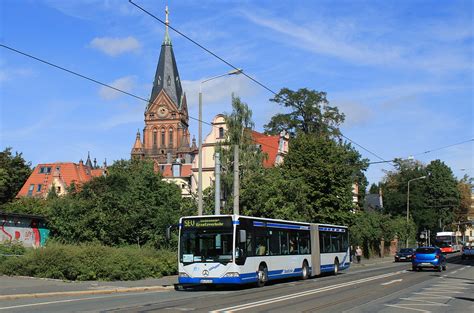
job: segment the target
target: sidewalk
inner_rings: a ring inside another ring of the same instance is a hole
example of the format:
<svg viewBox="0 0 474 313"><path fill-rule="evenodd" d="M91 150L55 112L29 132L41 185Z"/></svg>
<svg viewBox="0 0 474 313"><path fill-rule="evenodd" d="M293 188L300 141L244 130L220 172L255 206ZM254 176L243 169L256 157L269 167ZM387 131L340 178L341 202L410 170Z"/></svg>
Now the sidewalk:
<svg viewBox="0 0 474 313"><path fill-rule="evenodd" d="M177 283L177 276L167 276L156 279L148 279L133 281L95 281L75 282L50 279L14 276L0 276L0 300L22 298L52 296L70 294L74 295L97 294L102 294L124 292L170 290L174 288L174 284Z"/></svg>
<svg viewBox="0 0 474 313"><path fill-rule="evenodd" d="M370 258L371 259L362 258L360 263L359 265L354 257L352 264L351 262L351 267L358 267L369 266L386 263L394 263L394 257L392 256L386 256L382 258L378 257Z"/></svg>

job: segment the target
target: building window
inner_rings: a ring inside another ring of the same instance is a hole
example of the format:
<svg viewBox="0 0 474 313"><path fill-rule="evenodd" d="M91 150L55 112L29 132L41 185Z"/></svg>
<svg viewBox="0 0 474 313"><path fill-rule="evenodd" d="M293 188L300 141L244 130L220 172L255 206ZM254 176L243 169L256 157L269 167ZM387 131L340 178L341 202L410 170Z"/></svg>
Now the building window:
<svg viewBox="0 0 474 313"><path fill-rule="evenodd" d="M170 86L171 86L171 78L168 74L167 81L167 85Z"/></svg>
<svg viewBox="0 0 474 313"><path fill-rule="evenodd" d="M163 127L161 130L161 145L164 146L165 146L165 130Z"/></svg>
<svg viewBox="0 0 474 313"><path fill-rule="evenodd" d="M42 184L38 184L37 187L37 192L41 192L42 186Z"/></svg>
<svg viewBox="0 0 474 313"><path fill-rule="evenodd" d="M51 171L51 167L47 166L49 167L43 166L45 167L40 167L39 173L42 174L49 174Z"/></svg>
<svg viewBox="0 0 474 313"><path fill-rule="evenodd" d="M217 138L224 138L224 128L223 127L219 127L219 137Z"/></svg>
<svg viewBox="0 0 474 313"><path fill-rule="evenodd" d="M61 192L61 188L59 185L56 190L57 194L60 194Z"/></svg>
<svg viewBox="0 0 474 313"><path fill-rule="evenodd" d="M170 147L173 146L173 130L171 127L169 130L169 145Z"/></svg>
<svg viewBox="0 0 474 313"><path fill-rule="evenodd" d="M34 189L34 184L32 184L29 186L28 193L27 195L29 196L32 196Z"/></svg>
<svg viewBox="0 0 474 313"><path fill-rule="evenodd" d="M153 145L157 145L157 130L155 129L153 129Z"/></svg>

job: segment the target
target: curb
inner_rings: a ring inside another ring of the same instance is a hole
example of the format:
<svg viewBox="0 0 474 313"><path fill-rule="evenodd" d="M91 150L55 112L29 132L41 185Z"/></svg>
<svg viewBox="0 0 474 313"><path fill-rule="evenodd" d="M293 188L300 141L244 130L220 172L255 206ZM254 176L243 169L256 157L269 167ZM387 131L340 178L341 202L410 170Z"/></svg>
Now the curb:
<svg viewBox="0 0 474 313"><path fill-rule="evenodd" d="M130 292L151 291L167 291L175 288L172 286L150 286L148 287L119 288L100 290L94 290L72 291L60 292L38 293L24 294L4 295L0 296L0 300L9 300L29 298L38 298L60 296L88 295L101 294L124 293Z"/></svg>

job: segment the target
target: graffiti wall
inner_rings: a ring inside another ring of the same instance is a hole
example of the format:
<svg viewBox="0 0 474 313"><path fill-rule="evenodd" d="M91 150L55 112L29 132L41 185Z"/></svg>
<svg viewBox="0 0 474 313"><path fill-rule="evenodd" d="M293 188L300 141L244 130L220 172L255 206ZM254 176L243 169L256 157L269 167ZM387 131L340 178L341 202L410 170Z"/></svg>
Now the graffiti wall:
<svg viewBox="0 0 474 313"><path fill-rule="evenodd" d="M0 242L9 241L17 241L22 243L26 247L39 247L44 245L49 235L49 231L46 226L44 218L39 216L8 213L0 212Z"/></svg>

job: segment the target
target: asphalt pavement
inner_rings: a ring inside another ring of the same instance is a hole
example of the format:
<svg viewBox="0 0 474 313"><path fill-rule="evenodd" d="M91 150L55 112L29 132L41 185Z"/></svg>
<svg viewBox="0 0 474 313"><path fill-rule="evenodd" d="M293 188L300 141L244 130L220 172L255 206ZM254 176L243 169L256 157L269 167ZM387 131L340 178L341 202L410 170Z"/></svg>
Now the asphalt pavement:
<svg viewBox="0 0 474 313"><path fill-rule="evenodd" d="M196 288L183 291L175 291L172 284L176 282L176 277L165 277L160 279L129 282L92 282L74 283L50 280L23 278L0 277L0 293L4 293L8 288L3 284L13 282L12 290L38 292L42 293L63 288L64 294L52 295L46 298L14 298L0 300L0 311L23 312L39 311L44 312L179 312L187 311L202 312L235 312L239 311L252 312L383 312L391 313L400 312L474 312L474 260L463 261L457 256L450 256L447 272L438 273L433 271L411 272L411 263L394 263L392 258L365 260L360 264L353 264L350 269L337 276L325 275L303 281L299 280L289 280L272 283L262 288L255 288L250 286L234 288ZM112 292L108 294L65 294L69 291L89 291L118 289L123 290L137 287L161 287L162 289L138 290L134 292Z"/></svg>

